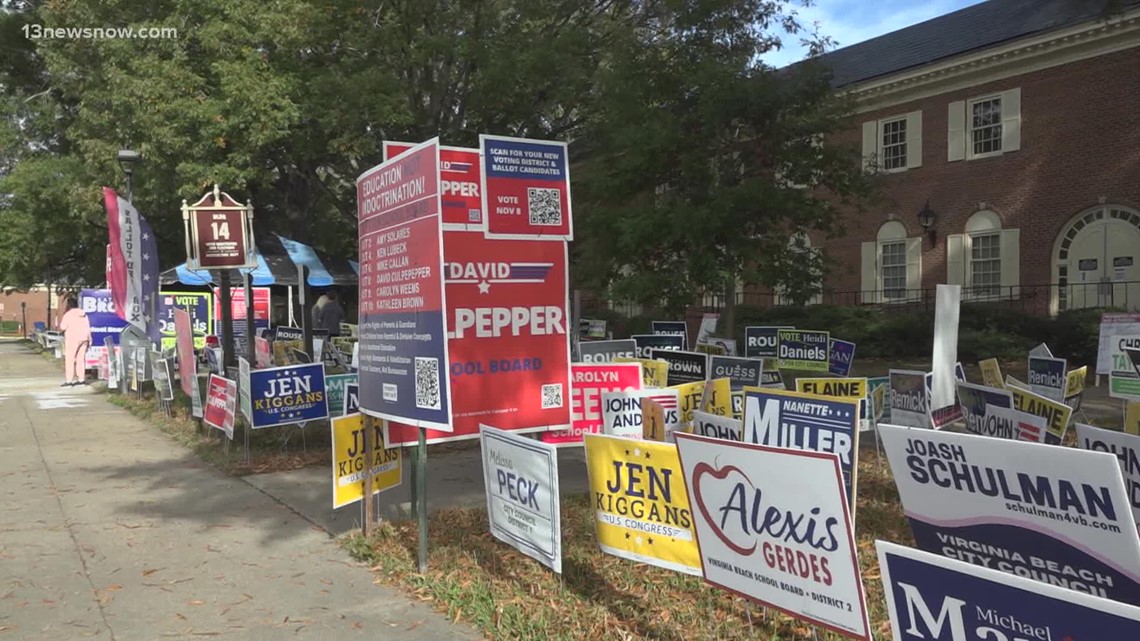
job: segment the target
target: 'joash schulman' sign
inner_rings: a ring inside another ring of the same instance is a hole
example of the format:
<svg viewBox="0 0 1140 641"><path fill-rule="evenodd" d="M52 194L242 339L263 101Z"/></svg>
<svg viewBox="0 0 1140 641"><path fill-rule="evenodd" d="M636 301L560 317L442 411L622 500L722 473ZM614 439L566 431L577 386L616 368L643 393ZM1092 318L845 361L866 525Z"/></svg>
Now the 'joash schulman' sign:
<svg viewBox="0 0 1140 641"><path fill-rule="evenodd" d="M664 334L643 334L630 336L635 342L637 350L637 357L647 359L652 358L652 351L665 349L677 351L685 349L685 337L682 335Z"/></svg>
<svg viewBox="0 0 1140 641"><path fill-rule="evenodd" d="M1140 603L1140 542L1116 458L1106 453L937 431L879 425L879 432L918 548L977 565L1132 604Z"/></svg>
<svg viewBox="0 0 1140 641"><path fill-rule="evenodd" d="M760 388L745 388L743 438L745 442L775 447L831 453L839 456L845 489L850 500L853 519L857 476L857 468L859 403L840 399L824 399L806 394Z"/></svg>
<svg viewBox="0 0 1140 641"><path fill-rule="evenodd" d="M777 356L779 369L789 369L807 371L829 372L829 347L830 341L829 332L793 329L788 330L782 329L778 331Z"/></svg>
<svg viewBox="0 0 1140 641"><path fill-rule="evenodd" d="M615 340L584 341L579 344L579 354L581 363L613 363L615 358L635 358L637 353L635 340L630 339Z"/></svg>
<svg viewBox="0 0 1140 641"><path fill-rule="evenodd" d="M360 314L359 373L362 413L423 427L450 430L450 398L445 305L438 138L434 138L365 172L357 180ZM487 325L498 329L511 320L507 310L502 314L481 320Z"/></svg>
<svg viewBox="0 0 1140 641"><path fill-rule="evenodd" d="M1026 578L1017 577L882 541L876 541L879 564L895 641L1076 641L1140 639L1140 608L1106 599L1066 590Z"/></svg>
<svg viewBox="0 0 1140 641"><path fill-rule="evenodd" d="M492 536L557 572L562 572L558 461L557 450L553 446L537 442L531 438L482 425L481 430L481 445L488 512Z"/></svg>
<svg viewBox="0 0 1140 641"><path fill-rule="evenodd" d="M322 363L316 363L250 371L251 424L254 429L326 419L329 415L325 385L324 367Z"/></svg>
<svg viewBox="0 0 1140 641"><path fill-rule="evenodd" d="M668 364L667 385L672 386L687 383L703 381L708 378L708 355L703 353L671 350L653 350L651 358L664 361Z"/></svg>
<svg viewBox="0 0 1140 641"><path fill-rule="evenodd" d="M565 241L573 241L573 235L568 152L566 142L515 138L480 134L480 154L484 183L482 207L486 220L486 234L488 238Z"/></svg>
<svg viewBox="0 0 1140 641"><path fill-rule="evenodd" d="M857 552L837 458L832 454L787 450L683 434L677 434L677 445L701 555L703 574L708 582L851 638L872 640Z"/></svg>

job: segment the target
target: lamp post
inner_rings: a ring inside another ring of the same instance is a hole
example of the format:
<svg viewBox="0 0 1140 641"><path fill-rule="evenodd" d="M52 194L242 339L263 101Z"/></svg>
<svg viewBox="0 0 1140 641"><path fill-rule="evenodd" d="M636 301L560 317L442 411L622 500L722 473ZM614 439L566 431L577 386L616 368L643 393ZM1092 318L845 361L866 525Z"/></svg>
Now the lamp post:
<svg viewBox="0 0 1140 641"><path fill-rule="evenodd" d="M132 201L132 189L133 165L141 159L141 153L127 148L124 148L117 151L117 159L121 168L125 175L126 195L128 201Z"/></svg>
<svg viewBox="0 0 1140 641"><path fill-rule="evenodd" d="M22 320L21 325L24 339L27 339L27 335L26 308L27 304L26 301L21 301L21 314Z"/></svg>
<svg viewBox="0 0 1140 641"><path fill-rule="evenodd" d="M930 240L932 247L936 244L937 234L933 227L936 219L936 215L934 211L930 209L929 202L929 198L921 211L918 212L917 217L920 225L927 234Z"/></svg>

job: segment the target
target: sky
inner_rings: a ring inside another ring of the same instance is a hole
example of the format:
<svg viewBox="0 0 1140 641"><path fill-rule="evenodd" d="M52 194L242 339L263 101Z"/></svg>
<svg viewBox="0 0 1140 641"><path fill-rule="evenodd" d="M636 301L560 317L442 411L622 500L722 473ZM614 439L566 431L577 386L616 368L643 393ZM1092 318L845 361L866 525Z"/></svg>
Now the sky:
<svg viewBox="0 0 1140 641"><path fill-rule="evenodd" d="M798 0L790 0L802 23L808 27L818 21L820 34L829 36L837 42L836 48L852 45L971 5L978 4L984 0L813 0L811 7L800 7ZM806 55L806 48L800 45L796 36L783 37L784 46L781 50L770 52L762 57L765 62L778 68L801 59Z"/></svg>

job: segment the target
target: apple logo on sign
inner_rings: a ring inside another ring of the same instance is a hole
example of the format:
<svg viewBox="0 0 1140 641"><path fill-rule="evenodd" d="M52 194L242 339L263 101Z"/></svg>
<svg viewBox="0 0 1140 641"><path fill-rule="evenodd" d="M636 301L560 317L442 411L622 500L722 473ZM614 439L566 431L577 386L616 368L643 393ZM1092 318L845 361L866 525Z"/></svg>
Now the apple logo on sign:
<svg viewBox="0 0 1140 641"><path fill-rule="evenodd" d="M731 538L710 515L702 491L702 480L706 475L713 480L712 484L717 485L726 480L732 474L737 474L743 479L735 482L728 481L734 485L721 502L725 504L721 511L733 510L738 509L729 505L739 491L741 495L739 503L744 504L745 497L744 484L746 483L755 490L755 488L744 472L735 466L730 465L717 470L707 463L701 462L694 467L693 474L693 487L694 499L701 515L719 539L732 551L742 556L749 556L755 551L756 545L754 541L750 547L745 547L734 542ZM713 495L720 495L720 491L712 490Z"/></svg>

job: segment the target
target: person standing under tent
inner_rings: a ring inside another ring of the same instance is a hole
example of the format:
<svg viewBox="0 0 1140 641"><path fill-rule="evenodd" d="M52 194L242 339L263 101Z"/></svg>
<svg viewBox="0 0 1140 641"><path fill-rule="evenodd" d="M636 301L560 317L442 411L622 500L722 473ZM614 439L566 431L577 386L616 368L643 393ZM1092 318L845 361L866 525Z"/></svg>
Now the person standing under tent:
<svg viewBox="0 0 1140 641"><path fill-rule="evenodd" d="M328 297L327 294L322 294L311 309L310 327L315 329L320 327L320 312L328 301Z"/></svg>
<svg viewBox="0 0 1140 641"><path fill-rule="evenodd" d="M318 320L314 325L315 328L327 330L330 337L339 336L340 330L340 324L343 322L345 315L343 308L339 303L337 294L334 289L326 293L327 301L318 314Z"/></svg>
<svg viewBox="0 0 1140 641"><path fill-rule="evenodd" d="M91 332L90 323L85 312L79 307L77 299L73 297L67 300L67 310L61 318L58 324L58 328L64 335L64 348L65 382L60 386L72 386L86 383L86 352L91 342Z"/></svg>

